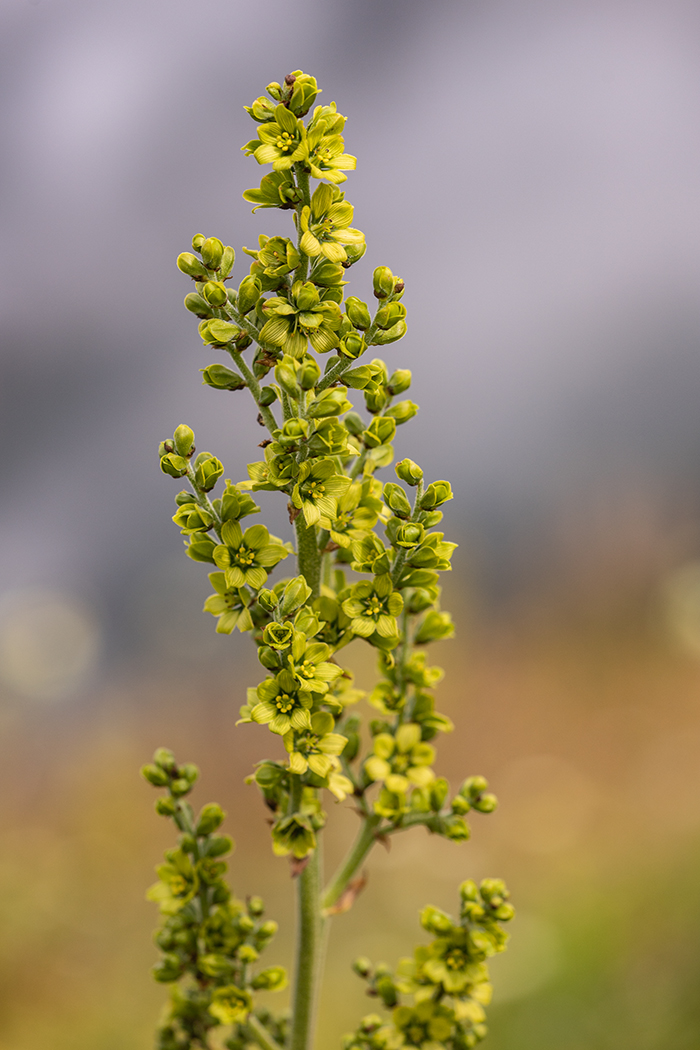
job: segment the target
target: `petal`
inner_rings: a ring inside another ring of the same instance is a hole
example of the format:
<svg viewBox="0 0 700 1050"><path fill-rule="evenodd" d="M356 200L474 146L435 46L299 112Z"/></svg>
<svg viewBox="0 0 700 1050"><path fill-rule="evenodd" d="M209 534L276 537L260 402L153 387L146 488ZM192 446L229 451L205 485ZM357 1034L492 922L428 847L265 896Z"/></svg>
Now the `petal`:
<svg viewBox="0 0 700 1050"><path fill-rule="evenodd" d="M241 545L243 537L242 531L238 522L233 520L228 520L223 524L221 532L223 542L229 547L236 549Z"/></svg>
<svg viewBox="0 0 700 1050"><path fill-rule="evenodd" d="M231 588L238 588L243 586L246 583L244 574L239 567L226 568L225 575L227 586Z"/></svg>
<svg viewBox="0 0 700 1050"><path fill-rule="evenodd" d="M265 569L261 567L251 567L245 570L245 583L255 590L260 590L265 584L267 580L267 573Z"/></svg>
<svg viewBox="0 0 700 1050"><path fill-rule="evenodd" d="M309 256L315 257L321 254L321 245L317 238L308 231L303 234L300 244L300 247L303 252Z"/></svg>
<svg viewBox="0 0 700 1050"><path fill-rule="evenodd" d="M257 550L269 544L270 538L268 529L263 524L256 524L246 529L242 536L242 542L250 549Z"/></svg>

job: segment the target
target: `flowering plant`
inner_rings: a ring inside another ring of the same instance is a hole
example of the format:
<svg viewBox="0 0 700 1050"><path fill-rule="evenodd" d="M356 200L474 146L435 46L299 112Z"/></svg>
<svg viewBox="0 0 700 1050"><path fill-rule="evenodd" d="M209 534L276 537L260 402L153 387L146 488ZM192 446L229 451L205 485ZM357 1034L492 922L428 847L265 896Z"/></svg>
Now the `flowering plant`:
<svg viewBox="0 0 700 1050"><path fill-rule="evenodd" d="M263 724L282 740L287 760L262 759L250 774L272 815L272 849L288 861L298 887L299 917L290 1014L272 1012L256 1003L257 991L284 989L287 975L279 965L260 968L259 958L276 931L259 898L236 901L223 878L232 839L217 833L225 814L213 803L196 815L187 800L198 771L161 748L142 772L152 784L165 789L156 810L173 820L180 835L149 894L164 915L156 940L163 953L154 977L171 985L170 1007L156 1037L159 1050L211 1047L214 1030L230 1050L311 1050L325 927L333 915L349 910L364 882L360 872L375 843L418 826L458 843L469 838L468 811L492 812L497 803L482 777L469 776L455 794L435 771L435 740L453 724L436 710L433 692L443 672L426 661L426 645L453 635L451 616L440 608L440 572L449 571L454 545L438 529L452 489L444 479L426 483L422 469L409 458L395 464L395 482L377 476L394 462L394 433L417 413L418 405L399 397L411 387L411 373L368 355L371 347L388 347L407 334L404 282L385 265L373 270L374 309L345 290L347 271L366 253L364 233L353 227L353 209L341 188L357 161L344 152L344 119L334 104L314 106L319 90L314 78L297 70L245 108L259 128L243 151L273 169L242 196L258 208L291 212L292 236L260 236L258 249L243 249L253 262L236 288L229 284L236 252L214 236L197 235L178 259L178 269L195 283L184 304L197 319L202 342L227 358L202 369L204 384L229 393L247 389L267 430L262 459L248 466L248 479L213 492L225 473L223 463L209 452L196 452L193 431L183 423L159 448L161 471L188 484L174 499L188 557L212 567L205 611L217 617L216 632L250 634L265 674L248 692L239 722ZM467 1050L486 1035L484 1007L491 997L486 959L506 946L502 924L514 915L502 881L463 882L458 919L428 905L420 922L433 939L392 970L359 958L353 966L389 1014L369 1014L345 1041L345 1050ZM328 884L321 886L325 791L338 803L351 797L359 819L357 838ZM243 528L242 519L260 511L253 494L264 489L285 496L296 544L272 536L261 523ZM377 650L379 680L367 698L354 685L342 663L342 649L357 640ZM365 414L355 411L349 392L363 397ZM296 559L296 573L281 576L289 558ZM366 698L374 717L357 714Z"/></svg>

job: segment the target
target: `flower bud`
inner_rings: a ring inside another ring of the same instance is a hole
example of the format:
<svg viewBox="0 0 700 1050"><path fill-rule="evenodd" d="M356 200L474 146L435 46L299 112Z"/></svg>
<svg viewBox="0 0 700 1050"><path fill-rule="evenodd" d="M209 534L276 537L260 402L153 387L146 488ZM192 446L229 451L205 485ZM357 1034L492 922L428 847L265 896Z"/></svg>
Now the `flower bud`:
<svg viewBox="0 0 700 1050"><path fill-rule="evenodd" d="M497 797L491 793L487 793L479 796L473 803L473 808L483 813L489 813L494 811L498 805Z"/></svg>
<svg viewBox="0 0 700 1050"><path fill-rule="evenodd" d="M278 991L284 989L287 985L287 975L285 969L280 966L272 966L261 971L252 979L251 986L256 990Z"/></svg>
<svg viewBox="0 0 700 1050"><path fill-rule="evenodd" d="M358 436L362 434L364 430L364 424L360 416L354 412L348 412L345 416L343 421L345 426L350 433L355 436Z"/></svg>
<svg viewBox="0 0 700 1050"><path fill-rule="evenodd" d="M263 642L268 646L279 651L289 648L292 643L294 636L294 630L291 624L283 624L274 622L267 625L263 633Z"/></svg>
<svg viewBox="0 0 700 1050"><path fill-rule="evenodd" d="M470 838L471 831L468 824L461 816L455 815L448 815L444 820L442 833L449 839L453 841L464 841Z"/></svg>
<svg viewBox="0 0 700 1050"><path fill-rule="evenodd" d="M453 927L453 923L449 916L442 910L432 905L428 905L420 912L420 922L424 929L431 933L438 935L451 933Z"/></svg>
<svg viewBox="0 0 700 1050"><path fill-rule="evenodd" d="M449 788L448 781L444 778L436 778L429 786L430 801L431 807L434 812L439 812L443 805L447 796Z"/></svg>
<svg viewBox="0 0 700 1050"><path fill-rule="evenodd" d="M218 480L224 474L224 468L222 463L215 457L208 453L204 453L197 457L195 473L195 481L198 487L204 491L209 491L214 488Z"/></svg>
<svg viewBox="0 0 700 1050"><path fill-rule="evenodd" d="M347 314L354 327L363 330L367 330L371 325L371 320L368 305L355 296L351 296L346 299L345 305Z"/></svg>
<svg viewBox="0 0 700 1050"><path fill-rule="evenodd" d="M275 107L271 101L263 96L255 99L251 106L245 106L244 108L253 119L260 123L274 121L275 117L274 113Z"/></svg>
<svg viewBox="0 0 700 1050"><path fill-rule="evenodd" d="M369 977L372 972L373 968L371 961L365 957L360 957L355 959L352 965L353 971L359 976L363 978Z"/></svg>
<svg viewBox="0 0 700 1050"><path fill-rule="evenodd" d="M345 248L347 258L342 264L343 268L348 268L363 257L367 249L366 241L360 244L352 245L346 245Z"/></svg>
<svg viewBox="0 0 700 1050"><path fill-rule="evenodd" d="M384 416L378 416L373 419L370 425L364 433L363 438L365 445L369 448L374 448L386 444L391 441L394 436L396 429L396 421L390 417Z"/></svg>
<svg viewBox="0 0 700 1050"><path fill-rule="evenodd" d="M356 332L351 332L341 339L339 347L340 352L346 357L354 360L363 354L366 349L366 343L365 338L360 336Z"/></svg>
<svg viewBox="0 0 700 1050"><path fill-rule="evenodd" d="M395 396L404 392L411 386L412 374L409 369L398 369L390 376L387 386L387 391L391 396Z"/></svg>
<svg viewBox="0 0 700 1050"><path fill-rule="evenodd" d="M305 604L311 596L312 592L304 577L300 575L291 580L285 587L282 598L280 607L280 611L283 616L288 616L295 612Z"/></svg>
<svg viewBox="0 0 700 1050"><path fill-rule="evenodd" d="M431 510L454 497L449 482L441 480L432 483L428 486L420 502L421 509L427 510Z"/></svg>
<svg viewBox="0 0 700 1050"><path fill-rule="evenodd" d="M278 925L276 921L272 920L268 920L260 925L257 936L268 940L274 936L278 929Z"/></svg>
<svg viewBox="0 0 700 1050"><path fill-rule="evenodd" d="M177 804L173 798L167 796L156 799L155 808L158 815L170 817L174 815L177 809Z"/></svg>
<svg viewBox="0 0 700 1050"><path fill-rule="evenodd" d="M180 478L187 474L188 464L188 460L173 453L168 453L160 458L160 468L166 474L174 478Z"/></svg>
<svg viewBox="0 0 700 1050"><path fill-rule="evenodd" d="M210 857L218 857L223 856L230 852L234 846L232 837L225 835L211 837L208 845L207 854Z"/></svg>
<svg viewBox="0 0 700 1050"><path fill-rule="evenodd" d="M274 671L279 670L280 664L280 659L277 651L266 645L262 645L258 647L257 653L259 661L266 669Z"/></svg>
<svg viewBox="0 0 700 1050"><path fill-rule="evenodd" d="M279 435L278 440L279 444L288 447L296 444L305 439L308 433L309 425L308 421L299 417L292 417L286 420Z"/></svg>
<svg viewBox="0 0 700 1050"><path fill-rule="evenodd" d="M184 300L184 304L187 310L202 319L207 319L212 316L212 312L211 308L204 298L197 293L188 293Z"/></svg>
<svg viewBox="0 0 700 1050"><path fill-rule="evenodd" d="M151 972L155 980L159 982L168 983L178 980L184 969L184 961L176 953L166 953L152 968Z"/></svg>
<svg viewBox="0 0 700 1050"><path fill-rule="evenodd" d="M411 507L405 492L401 486L395 483L388 482L384 485L383 496L384 501L397 516L403 518L409 518L411 515Z"/></svg>
<svg viewBox="0 0 700 1050"><path fill-rule="evenodd" d="M201 234L196 234L192 239L192 247L193 251L197 252L201 251L202 246L206 240L205 236Z"/></svg>
<svg viewBox="0 0 700 1050"><path fill-rule="evenodd" d="M322 287L331 287L344 285L343 277L344 271L342 266L331 262L320 256L318 261L312 269L308 279L314 283Z"/></svg>
<svg viewBox="0 0 700 1050"><path fill-rule="evenodd" d="M309 390L314 387L320 378L322 370L314 358L307 358L302 363L297 374L297 380L302 389Z"/></svg>
<svg viewBox="0 0 700 1050"><path fill-rule="evenodd" d="M192 785L186 778L182 777L174 780L170 783L170 788L172 795L178 798L187 794L191 791Z"/></svg>
<svg viewBox="0 0 700 1050"><path fill-rule="evenodd" d="M199 331L200 336L206 344L224 345L238 337L240 333L240 329L235 325L230 322L216 318L212 318L201 325Z"/></svg>
<svg viewBox="0 0 700 1050"><path fill-rule="evenodd" d="M296 398L299 396L299 388L296 378L296 371L293 360L289 355L285 355L282 359L275 367L275 378L284 391L291 397Z"/></svg>
<svg viewBox="0 0 700 1050"><path fill-rule="evenodd" d="M384 345L389 344L402 338L407 333L407 325L405 321L401 320L387 330L380 330L375 333L373 340L374 344L379 345Z"/></svg>
<svg viewBox="0 0 700 1050"><path fill-rule="evenodd" d="M432 610L428 612L425 618L422 622L414 638L415 644L427 644L434 641L450 638L454 635L454 626L449 613Z"/></svg>
<svg viewBox="0 0 700 1050"><path fill-rule="evenodd" d="M373 275L373 282L374 294L376 298L381 299L388 297L394 291L395 280L392 272L389 267L381 266L375 269Z"/></svg>
<svg viewBox="0 0 700 1050"><path fill-rule="evenodd" d="M351 406L346 397L347 391L346 387L342 386L326 390L316 400L312 401L308 408L307 413L308 417L314 419L319 419L332 416L337 415L347 410Z"/></svg>
<svg viewBox="0 0 700 1050"><path fill-rule="evenodd" d="M471 810L471 803L463 796L458 794L453 799L451 803L451 808L452 812L458 815L465 815Z"/></svg>
<svg viewBox="0 0 700 1050"><path fill-rule="evenodd" d="M409 400L404 400L386 409L384 415L396 420L397 425L401 425L415 416L419 407L413 402Z"/></svg>
<svg viewBox="0 0 700 1050"><path fill-rule="evenodd" d="M415 462L406 458L397 463L395 467L395 471L399 479L414 487L423 479L423 471Z"/></svg>
<svg viewBox="0 0 700 1050"><path fill-rule="evenodd" d="M235 250L230 246L225 246L219 269L223 280L229 277L235 261Z"/></svg>
<svg viewBox="0 0 700 1050"><path fill-rule="evenodd" d="M227 290L223 283L212 281L207 281L202 288L202 296L212 307L219 307L223 305L228 301Z"/></svg>
<svg viewBox="0 0 700 1050"><path fill-rule="evenodd" d="M195 434L188 425L182 424L176 428L173 437L174 447L178 455L183 456L188 456L192 454Z"/></svg>
<svg viewBox="0 0 700 1050"><path fill-rule="evenodd" d="M157 787L162 787L167 785L168 781L168 777L164 770L152 764L146 764L141 769L141 774L148 782Z"/></svg>
<svg viewBox="0 0 700 1050"><path fill-rule="evenodd" d="M181 272L197 280L206 280L208 276L205 268L200 260L190 253L184 252L179 255L177 259L177 265Z"/></svg>
<svg viewBox="0 0 700 1050"><path fill-rule="evenodd" d="M390 329L398 322L406 318L406 308L402 303L396 302L392 302L381 305L375 316L375 324L382 329Z"/></svg>
<svg viewBox="0 0 700 1050"><path fill-rule="evenodd" d="M423 541L424 535L424 529L422 525L410 522L400 526L397 530L395 541L396 545L405 548L411 548L415 547Z"/></svg>
<svg viewBox="0 0 700 1050"><path fill-rule="evenodd" d="M222 260L224 251L224 247L222 243L218 238L210 237L205 240L200 249L202 260L207 269L214 270L218 269Z"/></svg>
<svg viewBox="0 0 700 1050"><path fill-rule="evenodd" d="M259 405L266 407L272 404L277 398L277 391L271 386L262 387L259 401Z"/></svg>
<svg viewBox="0 0 700 1050"><path fill-rule="evenodd" d="M262 292L262 285L259 279L251 275L244 278L239 285L237 299L239 312L243 315L247 314L256 304Z"/></svg>
<svg viewBox="0 0 700 1050"><path fill-rule="evenodd" d="M197 837L202 837L210 834L218 828L225 818L224 812L218 804L214 803L209 803L204 806L201 811L197 820L195 830Z"/></svg>
<svg viewBox="0 0 700 1050"><path fill-rule="evenodd" d="M261 589L257 597L258 602L264 611L270 613L277 607L279 600L278 596L274 591L267 589Z"/></svg>
<svg viewBox="0 0 700 1050"><path fill-rule="evenodd" d="M215 363L202 370L203 378L203 385L208 385L217 389L232 391L239 390L247 385L240 375L220 363Z"/></svg>

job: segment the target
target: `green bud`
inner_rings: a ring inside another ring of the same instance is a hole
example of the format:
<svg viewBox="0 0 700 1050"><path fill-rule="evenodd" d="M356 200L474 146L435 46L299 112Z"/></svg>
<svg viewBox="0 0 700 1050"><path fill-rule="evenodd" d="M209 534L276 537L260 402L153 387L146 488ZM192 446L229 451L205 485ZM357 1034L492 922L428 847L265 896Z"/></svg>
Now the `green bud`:
<svg viewBox="0 0 700 1050"><path fill-rule="evenodd" d="M466 821L459 815L452 814L444 818L444 822L442 832L444 836L453 841L466 841L471 835L470 829Z"/></svg>
<svg viewBox="0 0 700 1050"><path fill-rule="evenodd" d="M402 525L397 529L395 542L397 546L405 548L411 548L416 546L422 542L424 537L424 529L422 525L414 523L407 523Z"/></svg>
<svg viewBox="0 0 700 1050"><path fill-rule="evenodd" d="M370 425L363 434L363 441L368 448L375 448L389 443L395 435L396 427L396 421L390 417L386 416L377 416L372 421Z"/></svg>
<svg viewBox="0 0 700 1050"><path fill-rule="evenodd" d="M423 479L423 471L415 462L410 459L406 458L397 463L395 467L395 471L399 479L414 487Z"/></svg>
<svg viewBox="0 0 700 1050"><path fill-rule="evenodd" d="M205 236L201 234L196 234L192 239L192 247L193 251L197 252L201 251L202 246L206 240Z"/></svg>
<svg viewBox="0 0 700 1050"><path fill-rule="evenodd" d="M247 314L256 304L262 292L262 285L259 279L250 275L244 278L239 286L237 299L239 312L243 315Z"/></svg>
<svg viewBox="0 0 700 1050"><path fill-rule="evenodd" d="M442 910L434 906L428 905L420 912L420 922L424 929L431 933L438 935L445 934L449 934L453 928L453 923L450 917Z"/></svg>
<svg viewBox="0 0 700 1050"><path fill-rule="evenodd" d="M177 767L174 755L171 750L164 748L158 748L153 755L153 760L154 764L169 773L173 773L177 771Z"/></svg>
<svg viewBox="0 0 700 1050"><path fill-rule="evenodd" d="M404 400L386 409L384 415L396 420L397 425L401 425L415 416L419 407L413 402L409 400Z"/></svg>
<svg viewBox="0 0 700 1050"><path fill-rule="evenodd" d="M307 358L302 362L297 375L297 380L302 389L309 390L314 387L320 378L321 374L321 369L315 359Z"/></svg>
<svg viewBox="0 0 700 1050"><path fill-rule="evenodd" d="M258 937L261 937L265 939L270 939L275 935L278 929L278 924L273 920L268 920L261 924L258 930Z"/></svg>
<svg viewBox="0 0 700 1050"><path fill-rule="evenodd" d="M472 879L463 881L459 888L460 897L464 901L478 901L479 895L477 885Z"/></svg>
<svg viewBox="0 0 700 1050"><path fill-rule="evenodd" d="M280 607L280 611L283 616L288 616L295 612L305 604L311 596L312 590L305 580L304 576L300 575L291 580L286 586L284 590Z"/></svg>
<svg viewBox="0 0 700 1050"><path fill-rule="evenodd" d="M233 848L234 844L232 838L226 835L212 837L209 842L207 852L208 857L218 857L228 854Z"/></svg>
<svg viewBox="0 0 700 1050"><path fill-rule="evenodd" d="M387 386L387 391L391 396L395 396L404 392L411 386L412 374L409 369L400 369L394 371L389 380Z"/></svg>
<svg viewBox="0 0 700 1050"><path fill-rule="evenodd" d="M406 315L406 308L402 303L396 302L393 302L382 305L378 310L375 317L375 324L382 329L390 329L398 322L403 320Z"/></svg>
<svg viewBox="0 0 700 1050"><path fill-rule="evenodd" d="M384 485L383 494L384 501L397 516L403 518L409 518L411 515L411 508L405 492L401 486L395 483L388 482Z"/></svg>
<svg viewBox="0 0 700 1050"><path fill-rule="evenodd" d="M245 106L244 108L253 119L260 123L274 121L275 117L275 106L271 101L263 96L255 99L251 106Z"/></svg>
<svg viewBox="0 0 700 1050"><path fill-rule="evenodd" d="M208 385L216 389L232 391L240 390L247 385L240 375L220 363L215 363L202 370L203 378L203 385Z"/></svg>
<svg viewBox="0 0 700 1050"><path fill-rule="evenodd" d="M270 613L277 607L279 600L278 596L274 591L267 589L262 589L258 594L258 602L264 611Z"/></svg>
<svg viewBox="0 0 700 1050"><path fill-rule="evenodd" d="M267 625L263 633L263 642L268 646L276 650L281 651L290 647L294 637L294 630L291 624L282 624L274 622Z"/></svg>
<svg viewBox="0 0 700 1050"><path fill-rule="evenodd" d="M222 243L218 238L210 237L205 240L201 247L200 252L203 262L207 269L214 270L219 269L223 257L224 247Z"/></svg>
<svg viewBox="0 0 700 1050"><path fill-rule="evenodd" d="M350 433L355 436L360 436L364 431L364 423L359 415L354 412L348 412L345 416L343 421L345 426Z"/></svg>
<svg viewBox="0 0 700 1050"><path fill-rule="evenodd" d="M293 358L286 354L282 359L275 367L275 378L279 384L287 394L294 398L299 398L299 387L297 383L296 372Z"/></svg>
<svg viewBox="0 0 700 1050"><path fill-rule="evenodd" d="M251 986L256 990L278 991L284 989L287 985L287 975L285 969L280 966L272 966L261 971L252 979Z"/></svg>
<svg viewBox="0 0 700 1050"><path fill-rule="evenodd" d="M213 318L202 323L199 328L199 333L205 344L224 345L239 337L240 333L240 329L235 325L230 322L217 318Z"/></svg>
<svg viewBox="0 0 700 1050"><path fill-rule="evenodd" d="M458 794L453 799L451 803L451 808L452 812L461 815L465 815L471 810L471 803L463 796Z"/></svg>
<svg viewBox="0 0 700 1050"><path fill-rule="evenodd" d="M368 305L355 296L349 296L345 302L346 312L354 327L364 331L368 329L371 325L371 320Z"/></svg>
<svg viewBox="0 0 700 1050"><path fill-rule="evenodd" d="M170 790L175 797L180 797L189 793L192 788L192 784L183 776L172 781L170 785Z"/></svg>
<svg viewBox="0 0 700 1050"><path fill-rule="evenodd" d="M177 805L174 799L170 797L164 797L157 799L155 806L156 812L160 815L170 817L174 815L177 809Z"/></svg>
<svg viewBox="0 0 700 1050"><path fill-rule="evenodd" d="M267 645L262 645L258 647L257 654L259 661L266 669L274 671L279 670L280 666L280 658L277 650Z"/></svg>
<svg viewBox="0 0 700 1050"><path fill-rule="evenodd" d="M497 797L491 793L487 793L479 796L473 803L473 808L483 813L489 813L494 811L498 805Z"/></svg>
<svg viewBox="0 0 700 1050"><path fill-rule="evenodd" d="M414 638L415 644L427 644L434 641L450 638L454 635L454 626L449 613L432 610L426 614Z"/></svg>
<svg viewBox="0 0 700 1050"><path fill-rule="evenodd" d="M449 482L442 480L432 483L428 486L420 502L421 509L431 510L454 497Z"/></svg>
<svg viewBox="0 0 700 1050"><path fill-rule="evenodd" d="M202 319L209 319L212 315L211 308L202 296L196 293L188 293L184 300L184 304L187 310Z"/></svg>
<svg viewBox="0 0 700 1050"><path fill-rule="evenodd" d="M277 398L277 391L271 386L266 386L261 389L259 404L262 406L267 407L273 403Z"/></svg>
<svg viewBox="0 0 700 1050"><path fill-rule="evenodd" d="M179 955L172 953L167 953L161 959L152 969L152 974L155 980L159 982L168 983L176 981L181 975L184 968L184 964Z"/></svg>
<svg viewBox="0 0 700 1050"><path fill-rule="evenodd" d="M184 252L179 255L177 259L177 265L181 272L197 280L206 280L208 276L205 268L200 260L190 253Z"/></svg>
<svg viewBox="0 0 700 1050"><path fill-rule="evenodd" d="M262 898L258 896L252 896L247 899L247 907L249 914L257 918L263 914L265 909L264 903Z"/></svg>
<svg viewBox="0 0 700 1050"><path fill-rule="evenodd" d="M432 809L436 812L440 811L446 799L449 790L449 786L446 778L438 778L429 785L430 803Z"/></svg>
<svg viewBox="0 0 700 1050"><path fill-rule="evenodd" d="M223 954L215 953L208 953L198 957L197 964L203 973L212 978L225 977L231 973L232 969L232 964Z"/></svg>
<svg viewBox="0 0 700 1050"><path fill-rule="evenodd" d="M393 274L389 267L381 266L375 269L373 275L373 282L374 294L376 298L381 299L387 298L394 291L395 279Z"/></svg>
<svg viewBox="0 0 700 1050"><path fill-rule="evenodd" d="M396 987L390 976L386 975L382 975L375 981L375 988L378 994L387 1008L392 1008L398 1003L398 997Z"/></svg>
<svg viewBox="0 0 700 1050"><path fill-rule="evenodd" d="M367 248L366 242L355 245L346 245L345 247L347 258L342 264L343 268L348 268L363 257Z"/></svg>
<svg viewBox="0 0 700 1050"><path fill-rule="evenodd" d="M363 354L366 349L366 342L364 336L361 336L356 333L351 332L341 339L339 349L342 354L346 357L354 360Z"/></svg>
<svg viewBox="0 0 700 1050"><path fill-rule="evenodd" d="M168 777L164 770L152 764L146 764L141 769L141 774L148 782L157 787L162 787L167 785L168 781Z"/></svg>
<svg viewBox="0 0 700 1050"><path fill-rule="evenodd" d="M217 459L209 454L205 454L209 457L203 460L200 455L197 459L197 465L195 471L195 481L198 487L206 492L214 488L218 480L224 474L224 465Z"/></svg>
<svg viewBox="0 0 700 1050"><path fill-rule="evenodd" d="M386 345L394 342L402 338L407 333L407 325L405 321L401 320L394 325L386 330L380 330L376 332L372 342L377 345Z"/></svg>
<svg viewBox="0 0 700 1050"><path fill-rule="evenodd" d="M488 781L482 776L472 776L465 779L459 790L459 793L470 799L475 799L488 788Z"/></svg>
<svg viewBox="0 0 700 1050"><path fill-rule="evenodd" d="M346 398L347 388L343 386L325 390L316 400L312 401L308 408L307 413L308 417L314 419L318 419L332 416L340 414L347 410L350 405Z"/></svg>
<svg viewBox="0 0 700 1050"><path fill-rule="evenodd" d="M195 829L197 837L202 837L210 834L218 828L225 818L224 810L217 804L215 803L205 804L200 813L196 825Z"/></svg>
<svg viewBox="0 0 700 1050"><path fill-rule="evenodd" d="M230 246L225 246L219 269L224 280L229 277L235 261L235 250Z"/></svg>
<svg viewBox="0 0 700 1050"><path fill-rule="evenodd" d="M360 957L355 959L352 965L353 971L362 978L368 978L372 972L373 968L371 961L365 957Z"/></svg>
<svg viewBox="0 0 700 1050"><path fill-rule="evenodd" d="M202 291L202 296L212 307L219 307L223 305L227 302L227 290L224 284L220 282L209 281L204 284Z"/></svg>
<svg viewBox="0 0 700 1050"><path fill-rule="evenodd" d="M174 478L180 478L187 474L188 464L188 460L171 452L161 457L160 462L160 467L163 472Z"/></svg>
<svg viewBox="0 0 700 1050"><path fill-rule="evenodd" d="M192 454L194 442L194 432L186 424L181 424L176 429L173 436L173 440L175 451L179 456L186 457Z"/></svg>

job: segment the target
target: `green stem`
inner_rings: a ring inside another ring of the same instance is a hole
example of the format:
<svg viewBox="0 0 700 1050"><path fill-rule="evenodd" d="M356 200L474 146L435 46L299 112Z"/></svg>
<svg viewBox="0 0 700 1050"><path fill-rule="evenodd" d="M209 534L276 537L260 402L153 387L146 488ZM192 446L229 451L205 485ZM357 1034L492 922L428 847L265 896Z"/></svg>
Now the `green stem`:
<svg viewBox="0 0 700 1050"><path fill-rule="evenodd" d="M256 1041L263 1050L282 1050L280 1045L270 1034L262 1023L251 1013L247 1019L247 1024L254 1034Z"/></svg>
<svg viewBox="0 0 700 1050"><path fill-rule="evenodd" d="M376 833L382 817L374 815L363 819L363 824L355 842L324 891L321 901L322 907L325 911L333 906L339 899L354 875L376 842Z"/></svg>
<svg viewBox="0 0 700 1050"><path fill-rule="evenodd" d="M324 921L319 905L321 882L321 836L319 832L317 848L313 851L305 868L298 877L298 902L297 941L295 965L295 977L292 1004L292 1020L290 1036L290 1050L311 1050L319 979L323 962L324 938Z"/></svg>
<svg viewBox="0 0 700 1050"><path fill-rule="evenodd" d="M297 541L297 556L299 573L303 575L312 590L312 598L318 597L320 588L321 553L318 548L315 526L307 526L303 512L300 512L295 520L295 525Z"/></svg>
<svg viewBox="0 0 700 1050"><path fill-rule="evenodd" d="M229 351L231 356L245 380L257 404L264 422L271 434L279 428L273 413L269 407L260 404L261 388L253 373L244 360L241 353L231 348Z"/></svg>
<svg viewBox="0 0 700 1050"><path fill-rule="evenodd" d="M407 553L406 548L402 548L398 553L395 560L391 575L393 585L396 586L401 574L406 559ZM423 496L424 490L424 484L422 478L418 483L416 490L416 494L412 514L409 522L415 522L420 514L420 502Z"/></svg>

